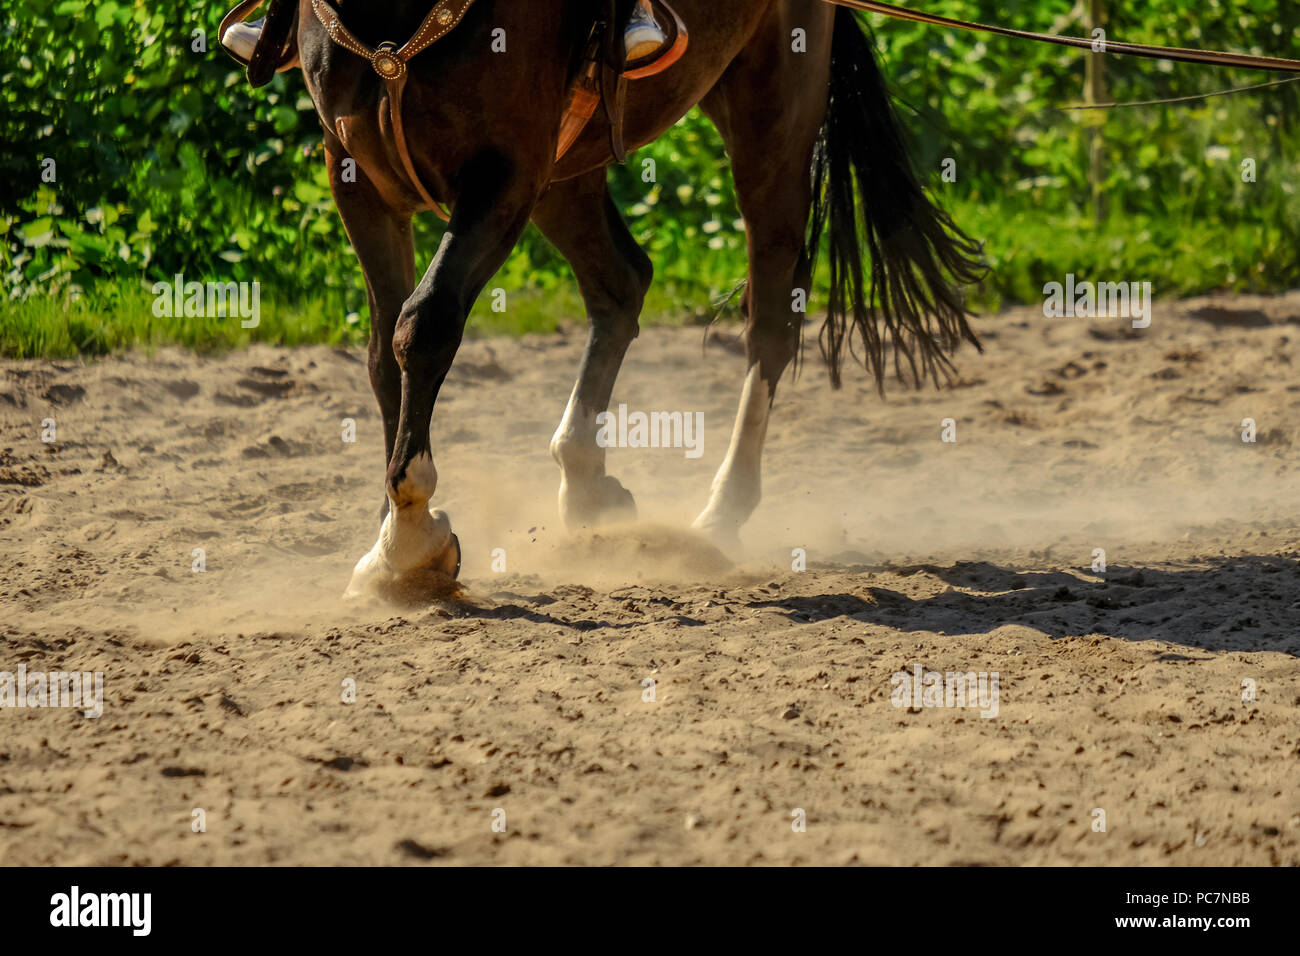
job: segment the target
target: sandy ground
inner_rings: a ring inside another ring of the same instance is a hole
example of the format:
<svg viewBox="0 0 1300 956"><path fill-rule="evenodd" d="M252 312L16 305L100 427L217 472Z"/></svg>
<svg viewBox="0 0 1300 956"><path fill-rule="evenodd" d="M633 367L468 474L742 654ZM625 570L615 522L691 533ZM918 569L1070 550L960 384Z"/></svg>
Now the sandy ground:
<svg viewBox="0 0 1300 956"><path fill-rule="evenodd" d="M548 443L576 370L582 335L467 342L434 418L440 495L465 546L464 600L402 609L341 602L352 564L373 542L382 487L382 437L360 354L323 348L255 350L206 359L172 351L85 363L0 363L0 671L103 671L106 712L97 720L66 709L0 709L0 864L612 864L1300 864L1300 472L1300 297L1159 303L1151 330L1131 333L1125 320L1048 319L1029 309L980 320L987 353L962 352L957 388L878 397L863 375L830 392L810 341L802 376L783 384L769 438L764 500L731 567L685 531L723 454L745 365L724 327L705 349L703 330L648 329L633 347L615 398L634 409L704 411L704 456L689 460L680 449L611 451L609 468L637 495L642 524L574 538L559 533ZM973 707L893 706L891 676L922 670L998 675L997 716ZM1257 422L1257 443L1240 441L1243 418ZM955 420L957 443L940 441L942 419ZM1106 571L1092 571L1094 549L1105 549ZM58 440L39 440L48 417Z"/></svg>

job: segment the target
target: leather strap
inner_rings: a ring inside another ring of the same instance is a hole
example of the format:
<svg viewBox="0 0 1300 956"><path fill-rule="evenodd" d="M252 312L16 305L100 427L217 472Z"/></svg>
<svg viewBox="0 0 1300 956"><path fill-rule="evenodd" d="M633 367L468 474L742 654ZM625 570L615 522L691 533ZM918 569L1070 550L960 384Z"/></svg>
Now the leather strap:
<svg viewBox="0 0 1300 956"><path fill-rule="evenodd" d="M398 79L384 79L388 94L389 109L395 142L399 156L409 181L415 188L424 203L436 213L445 223L450 221L450 214L442 204L432 197L424 186L416 171L407 143L403 121L403 93L406 82L405 72Z"/></svg>
<svg viewBox="0 0 1300 956"><path fill-rule="evenodd" d="M559 132L556 157L557 163L576 142L603 99L611 130L611 152L620 164L626 158L622 126L626 93L626 80L654 75L677 62L687 49L689 37L683 21L665 0L650 0L667 23L669 34L668 50L626 72L610 68L610 53L620 39L612 16L604 25L604 38L592 37L598 43L603 38L604 49L594 45L575 83ZM396 150L409 183L427 208L433 209L445 222L451 220L448 211L428 192L415 169L403 126L403 96L410 60L458 26L474 0L438 0L411 39L399 48L389 41L371 49L347 29L336 9L326 0L311 0L313 12L335 44L368 61L384 82ZM244 0L225 20L242 20L263 0ZM229 27L223 20L222 32Z"/></svg>
<svg viewBox="0 0 1300 956"><path fill-rule="evenodd" d="M414 57L458 26L474 0L439 0L426 16L412 38L399 49L389 41L372 49L360 41L344 26L338 13L326 0L312 0L312 9L334 43L367 61L386 84L388 109L396 148L408 181L427 208L431 208L445 221L450 221L450 213L428 192L415 169L405 133L403 118L403 94L408 76L407 64Z"/></svg>
<svg viewBox="0 0 1300 956"><path fill-rule="evenodd" d="M1105 52L1150 58L1251 68L1293 73L1300 73L1300 61L1236 53L1165 47L1107 40L1105 44ZM877 13L894 18L971 31L983 32L1091 50L1095 42L1093 39L1040 33L959 20L911 10L891 4L872 0L827 0L834 4L854 9Z"/></svg>
<svg viewBox="0 0 1300 956"><path fill-rule="evenodd" d="M370 61L381 77L387 79L405 74L407 62L458 26L474 0L439 0L425 17L414 36L401 48L394 50L392 43L382 44L374 51L356 38L343 24L336 10L325 0L312 0L313 10L333 41L345 49Z"/></svg>
<svg viewBox="0 0 1300 956"><path fill-rule="evenodd" d="M585 129L601 102L600 84L601 54L599 28L593 28L582 61L583 65L571 88L568 105L562 118L557 143L555 162L558 163L566 155Z"/></svg>
<svg viewBox="0 0 1300 956"><path fill-rule="evenodd" d="M621 21L618 15L619 9L616 0L607 0L606 11L603 23L602 60L600 83L604 112L609 128L609 145L614 161L620 165L625 162L626 152L623 136L623 122L626 88L626 81L622 75L625 57L623 39L618 30Z"/></svg>

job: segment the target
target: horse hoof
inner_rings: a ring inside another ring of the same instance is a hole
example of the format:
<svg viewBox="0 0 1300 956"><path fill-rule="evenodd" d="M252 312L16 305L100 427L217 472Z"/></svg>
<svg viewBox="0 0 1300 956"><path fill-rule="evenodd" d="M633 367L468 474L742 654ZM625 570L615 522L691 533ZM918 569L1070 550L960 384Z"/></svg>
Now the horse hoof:
<svg viewBox="0 0 1300 956"><path fill-rule="evenodd" d="M735 521L720 520L706 513L700 515L691 526L692 530L704 538L712 545L729 558L734 559L741 551L741 544L739 536L739 526Z"/></svg>
<svg viewBox="0 0 1300 956"><path fill-rule="evenodd" d="M435 599L455 596L458 592L457 578L461 567L462 551L458 537L451 531L449 517L440 510L430 511L420 508L418 514L409 514L407 509L392 511L386 516L376 544L355 566L345 599L372 597L396 603L413 604Z"/></svg>
<svg viewBox="0 0 1300 956"><path fill-rule="evenodd" d="M565 526L570 532L575 532L592 529L606 524L635 521L637 514L634 498L613 476L602 476L588 483L569 485L562 478L559 499L560 513Z"/></svg>
<svg viewBox="0 0 1300 956"><path fill-rule="evenodd" d="M631 493L613 476L604 476L600 488L600 509L602 522L626 522L635 521L637 514L635 501Z"/></svg>
<svg viewBox="0 0 1300 956"><path fill-rule="evenodd" d="M448 550L449 555L454 549L454 566L449 573L453 580L458 579L462 564L462 552L458 536L454 532L451 536L451 546Z"/></svg>

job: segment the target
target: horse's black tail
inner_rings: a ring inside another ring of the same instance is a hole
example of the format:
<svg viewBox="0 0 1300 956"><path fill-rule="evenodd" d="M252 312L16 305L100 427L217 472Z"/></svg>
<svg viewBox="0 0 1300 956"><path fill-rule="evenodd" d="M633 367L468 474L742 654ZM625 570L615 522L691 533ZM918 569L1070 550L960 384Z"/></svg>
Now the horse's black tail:
<svg viewBox="0 0 1300 956"><path fill-rule="evenodd" d="M830 300L820 342L833 387L840 387L840 370L845 344L854 354L854 332L864 349L863 359L883 393L887 346L893 345L893 368L899 379L919 385L928 377L937 383L948 380L954 368L948 356L964 339L979 348L959 286L982 278L982 249L930 200L917 180L867 29L850 10L839 8L834 27L828 112L812 166L814 197L806 254L814 262L822 234L829 225ZM864 282L863 253L870 255L870 283Z"/></svg>

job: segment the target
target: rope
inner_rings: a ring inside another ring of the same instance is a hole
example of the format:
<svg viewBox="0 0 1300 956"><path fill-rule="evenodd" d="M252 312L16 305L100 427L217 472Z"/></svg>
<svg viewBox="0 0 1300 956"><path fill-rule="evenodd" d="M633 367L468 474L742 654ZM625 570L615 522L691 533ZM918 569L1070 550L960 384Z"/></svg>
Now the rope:
<svg viewBox="0 0 1300 956"><path fill-rule="evenodd" d="M977 32L982 32L1091 50L1095 41L1085 38L1033 32L960 20L917 11L875 0L828 0L828 2L844 7L876 13L895 18ZM1104 52L1159 59L1300 73L1300 61L1228 52L1174 48L1106 40L1104 44Z"/></svg>
<svg viewBox="0 0 1300 956"><path fill-rule="evenodd" d="M1192 95L1170 98L1103 104L1076 105L1056 108L1061 111L1097 110L1168 104L1186 102L1274 87L1291 83L1300 82L1300 76L1292 78Z"/></svg>

